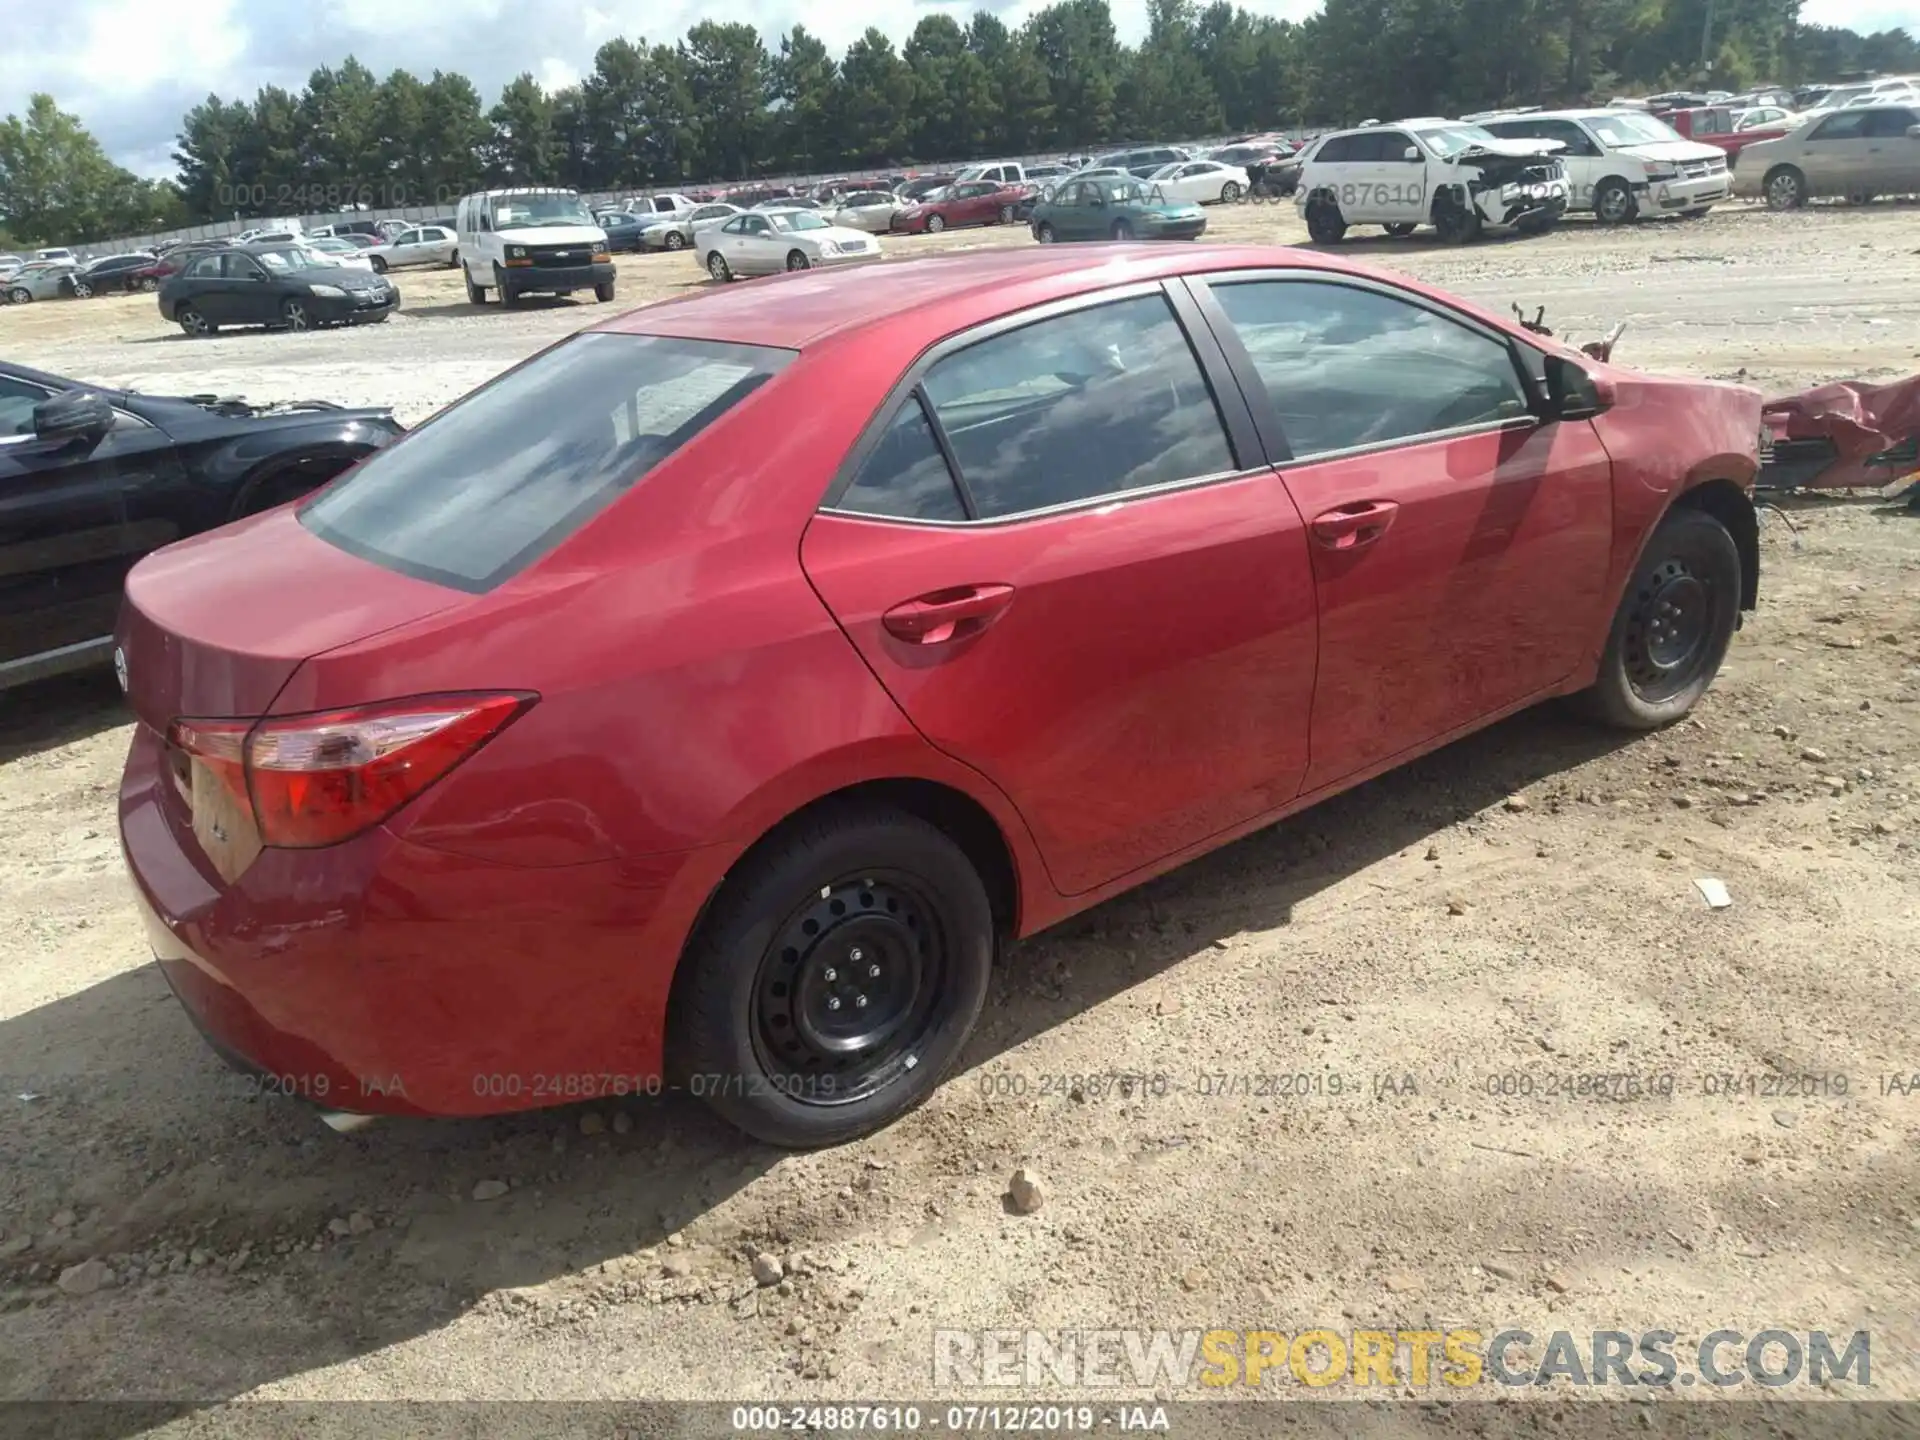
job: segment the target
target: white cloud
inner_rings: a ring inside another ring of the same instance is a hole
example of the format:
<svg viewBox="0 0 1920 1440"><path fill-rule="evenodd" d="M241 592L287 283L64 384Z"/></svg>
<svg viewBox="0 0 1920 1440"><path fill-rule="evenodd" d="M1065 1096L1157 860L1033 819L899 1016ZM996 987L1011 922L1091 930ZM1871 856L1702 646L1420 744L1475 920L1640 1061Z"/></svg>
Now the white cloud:
<svg viewBox="0 0 1920 1440"><path fill-rule="evenodd" d="M839 52L873 25L901 43L922 15L936 8L964 19L982 0L844 0L826 7L795 0L757 0L731 5L710 0L539 0L534 6L499 0L201 0L188 24L156 24L150 0L68 0L57 23L9 24L0 54L0 114L22 112L31 93L45 90L82 119L116 158L145 174L171 173L170 151L182 114L212 91L226 98L249 98L265 83L298 90L314 68L354 54L379 75L401 67L424 76L437 68L469 75L489 104L506 82L525 70L550 87L572 83L590 68L596 47L617 35L671 42L702 18L753 21L771 48L797 20ZM1901 26L1920 33L1920 0L1804 0L1803 20L1870 31ZM1146 28L1147 0L1111 0L1116 26L1126 40L1138 40ZM1241 0L1255 11L1298 20L1318 8L1318 0ZM1045 0L985 0L1012 26L1029 17Z"/></svg>

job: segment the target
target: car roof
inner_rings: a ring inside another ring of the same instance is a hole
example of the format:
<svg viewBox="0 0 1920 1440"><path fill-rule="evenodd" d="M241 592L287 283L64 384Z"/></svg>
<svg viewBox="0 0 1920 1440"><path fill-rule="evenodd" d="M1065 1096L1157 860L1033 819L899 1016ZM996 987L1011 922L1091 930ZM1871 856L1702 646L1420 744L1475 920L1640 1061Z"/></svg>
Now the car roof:
<svg viewBox="0 0 1920 1440"><path fill-rule="evenodd" d="M1137 246L1103 246L1091 255L1083 246L980 250L837 270L817 269L721 289L705 290L631 311L588 328L602 332L655 335L799 349L866 331L928 331L926 342L997 315L1121 284L1210 271L1284 266L1374 277L1421 294L1432 293L1405 275L1293 248L1228 244L1207 246L1142 244Z"/></svg>

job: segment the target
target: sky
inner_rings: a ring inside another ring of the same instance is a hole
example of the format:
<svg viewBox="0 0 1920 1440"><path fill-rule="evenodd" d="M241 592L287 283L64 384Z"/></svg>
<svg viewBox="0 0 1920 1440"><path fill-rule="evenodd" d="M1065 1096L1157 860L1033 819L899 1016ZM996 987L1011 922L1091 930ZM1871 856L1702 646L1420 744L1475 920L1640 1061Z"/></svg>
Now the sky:
<svg viewBox="0 0 1920 1440"><path fill-rule="evenodd" d="M170 154L181 116L210 93L247 100L268 83L297 91L314 68L355 55L379 76L401 67L426 78L435 68L467 74L490 107L503 85L525 70L553 89L577 81L601 43L618 35L668 42L702 19L753 21L771 46L797 20L839 53L871 24L901 43L924 13L946 10L962 22L979 7L994 10L1015 26L1046 0L837 0L828 6L785 0L519 0L199 0L188 24L155 24L153 0L63 0L58 24L10 25L0 55L0 115L24 113L30 93L48 91L91 130L114 159L138 173L158 177L174 173ZM1802 21L1872 31L1899 26L1920 33L1920 0L1803 0ZM1122 39L1136 42L1146 30L1146 0L1110 0ZM1318 8L1319 0L1240 0L1249 10L1299 20Z"/></svg>

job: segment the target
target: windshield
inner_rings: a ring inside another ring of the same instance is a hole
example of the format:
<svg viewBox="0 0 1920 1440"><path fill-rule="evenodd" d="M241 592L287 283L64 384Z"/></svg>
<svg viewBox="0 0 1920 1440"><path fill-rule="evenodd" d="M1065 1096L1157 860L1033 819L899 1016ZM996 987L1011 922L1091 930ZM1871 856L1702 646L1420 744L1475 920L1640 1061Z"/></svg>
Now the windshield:
<svg viewBox="0 0 1920 1440"><path fill-rule="evenodd" d="M815 230L831 228L828 221L814 212L796 212L792 213L775 213L769 216L770 222L776 230L785 232Z"/></svg>
<svg viewBox="0 0 1920 1440"><path fill-rule="evenodd" d="M423 579L475 593L490 589L557 545L782 369L795 352L756 346L629 334L583 333L462 398L316 495L298 514L310 532L362 558Z"/></svg>
<svg viewBox="0 0 1920 1440"><path fill-rule="evenodd" d="M542 228L564 226L591 226L593 222L579 196L569 193L506 194L495 198L489 204L494 229L523 228Z"/></svg>
<svg viewBox="0 0 1920 1440"><path fill-rule="evenodd" d="M1479 125L1462 125L1417 129L1413 132L1441 159L1451 159L1472 147L1494 141L1496 137Z"/></svg>
<svg viewBox="0 0 1920 1440"><path fill-rule="evenodd" d="M1664 122L1649 115L1629 112L1619 112L1588 117L1584 123L1606 144L1614 147L1676 141L1682 139L1678 132Z"/></svg>

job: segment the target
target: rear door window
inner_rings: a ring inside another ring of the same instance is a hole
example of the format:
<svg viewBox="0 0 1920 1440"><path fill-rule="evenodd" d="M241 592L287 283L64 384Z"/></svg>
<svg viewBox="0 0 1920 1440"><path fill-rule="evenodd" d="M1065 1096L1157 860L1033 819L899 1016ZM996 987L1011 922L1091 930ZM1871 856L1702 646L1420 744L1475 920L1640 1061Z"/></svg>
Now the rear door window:
<svg viewBox="0 0 1920 1440"><path fill-rule="evenodd" d="M792 361L794 351L653 336L589 333L574 337L469 395L313 498L300 511L300 520L312 533L356 555L400 572L475 593L491 589L546 553Z"/></svg>
<svg viewBox="0 0 1920 1440"><path fill-rule="evenodd" d="M1165 296L1154 294L1078 309L982 340L937 361L922 385L944 430L976 515L986 520L1235 471L1234 458L1206 376Z"/></svg>

